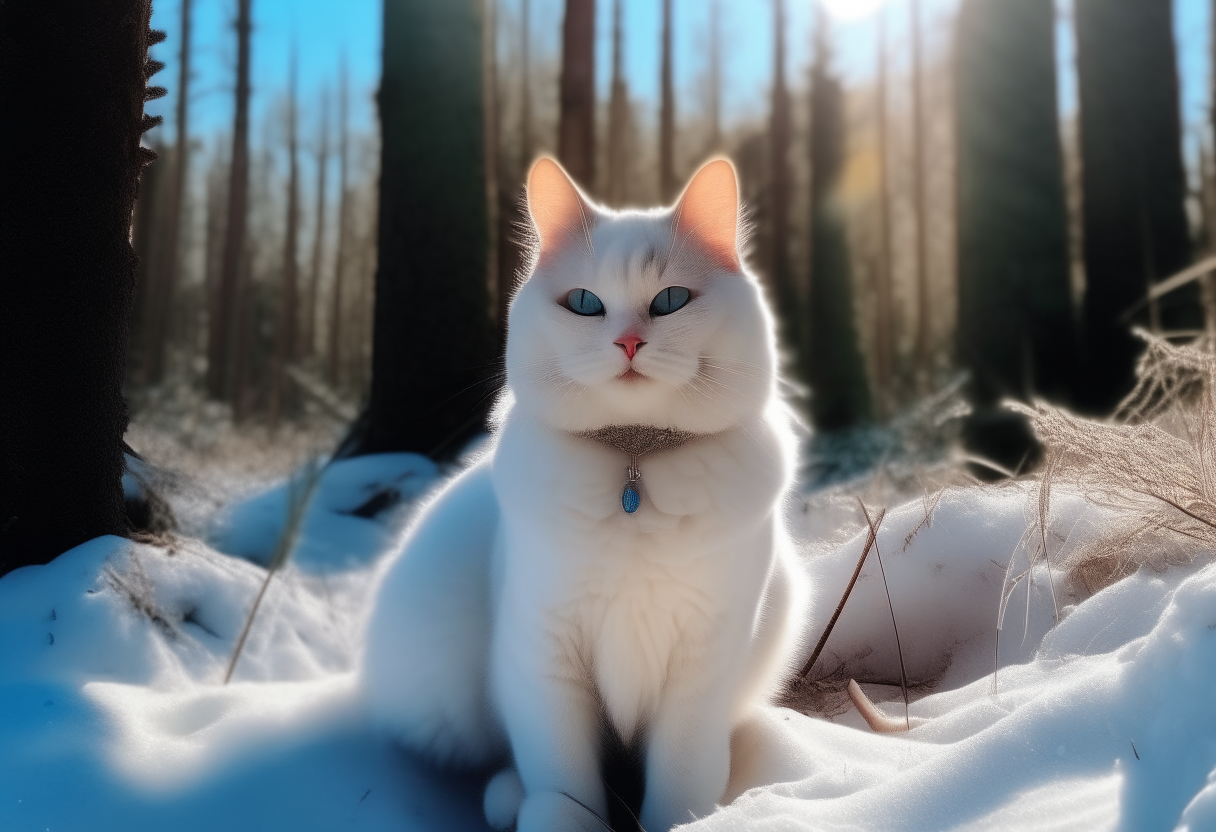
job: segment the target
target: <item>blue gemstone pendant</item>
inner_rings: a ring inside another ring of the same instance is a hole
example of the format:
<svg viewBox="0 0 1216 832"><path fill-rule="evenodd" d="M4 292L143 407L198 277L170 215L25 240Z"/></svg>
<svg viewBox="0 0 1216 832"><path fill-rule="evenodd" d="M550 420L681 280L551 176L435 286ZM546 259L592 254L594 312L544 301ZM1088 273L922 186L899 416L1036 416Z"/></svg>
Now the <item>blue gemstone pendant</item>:
<svg viewBox="0 0 1216 832"><path fill-rule="evenodd" d="M638 487L641 476L639 468L637 455L631 455L629 465L627 469L627 480L622 493L622 508L628 514L635 513L640 506L641 499Z"/></svg>
<svg viewBox="0 0 1216 832"><path fill-rule="evenodd" d="M636 512L640 505L640 495L634 482L628 482L625 487L622 496L622 506L625 512L629 514Z"/></svg>

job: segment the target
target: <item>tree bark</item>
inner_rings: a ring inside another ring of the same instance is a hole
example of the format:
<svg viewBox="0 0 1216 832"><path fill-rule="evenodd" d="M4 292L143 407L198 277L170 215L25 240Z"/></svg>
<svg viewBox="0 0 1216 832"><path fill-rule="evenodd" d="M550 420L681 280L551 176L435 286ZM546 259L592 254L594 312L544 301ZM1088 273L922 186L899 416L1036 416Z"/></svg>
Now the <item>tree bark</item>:
<svg viewBox="0 0 1216 832"><path fill-rule="evenodd" d="M815 426L824 431L846 429L870 419L869 387L858 342L847 234L844 218L835 197L845 160L845 95L839 80L830 73L829 31L825 12L818 9L811 78L811 120L810 155L812 182L810 205L811 227L808 333L807 375L812 387L811 411Z"/></svg>
<svg viewBox="0 0 1216 832"><path fill-rule="evenodd" d="M800 299L791 269L788 243L789 223L790 179L789 154L791 126L790 103L785 81L784 0L774 0L774 55L769 157L769 227L770 239L769 268L782 338L791 355L797 357L796 374L803 375L805 368L800 360L805 353Z"/></svg>
<svg viewBox="0 0 1216 832"><path fill-rule="evenodd" d="M1178 78L1173 30L1173 3L1166 0L1076 0L1074 7L1080 106L1085 267L1087 284L1083 307L1085 352L1079 403L1088 412L1106 414L1132 388L1139 343L1129 332L1130 324L1148 325L1150 318L1144 310L1129 322L1123 317L1130 307L1143 299L1150 285L1184 268L1190 262L1191 246L1185 209L1186 181L1182 160ZM1160 325L1167 329L1195 329L1202 325L1197 285L1193 284L1160 299Z"/></svg>
<svg viewBox="0 0 1216 832"><path fill-rule="evenodd" d="M177 100L175 105L176 143L174 150L173 179L168 193L169 203L165 224L164 247L163 255L159 260L161 268L156 280L155 303L148 321L149 330L144 381L150 385L163 381L168 343L173 334L172 325L174 302L181 269L181 241L189 155L188 102L189 95L191 0L181 0L181 22Z"/></svg>
<svg viewBox="0 0 1216 832"><path fill-rule="evenodd" d="M922 394L927 393L932 385L932 306L929 287L928 252L928 208L925 178L923 80L921 46L920 0L910 0L910 32L912 72L912 122L913 190L916 218L916 278L917 312L913 361L916 389Z"/></svg>
<svg viewBox="0 0 1216 832"><path fill-rule="evenodd" d="M879 12L878 31L878 53L876 111L877 153L879 161L879 255L875 289L874 384L877 395L877 416L884 421L892 415L894 403L894 311L892 269L890 193L890 169L888 157L887 66L886 10Z"/></svg>
<svg viewBox="0 0 1216 832"><path fill-rule="evenodd" d="M482 84L482 17L480 0L386 0L384 7L383 79L379 95L380 121L383 129L371 399L361 424L344 447L343 453L411 451L448 458L459 451L463 440L482 427L491 386L495 341L486 282L487 222Z"/></svg>
<svg viewBox="0 0 1216 832"><path fill-rule="evenodd" d="M677 185L675 171L675 123L674 106L672 38L672 0L663 0L663 10L661 52L661 101L660 124L660 190L662 203L667 204L674 200Z"/></svg>
<svg viewBox="0 0 1216 832"><path fill-rule="evenodd" d="M0 237L0 495L0 575L23 565L47 563L57 555L98 535L128 533L121 480L124 467L122 439L129 419L122 389L134 293L136 258L129 240L140 171L155 155L140 146L140 134L160 121L143 115L144 100L165 93L145 83L161 64L147 59L148 47L165 36L149 32L150 0L97 0L88 4L0 3L0 113Z"/></svg>
<svg viewBox="0 0 1216 832"><path fill-rule="evenodd" d="M327 378L331 386L338 386L342 367L342 323L344 278L347 236L348 190L347 178L349 129L347 121L348 101L348 80L346 67L344 63L341 73L339 100L339 166L337 239L332 290L330 299L329 346L327 353Z"/></svg>
<svg viewBox="0 0 1216 832"><path fill-rule="evenodd" d="M299 313L297 292L298 274L298 227L299 223L297 130L298 124L296 89L296 57L293 49L290 74L290 96L288 106L288 139L289 173L285 228L285 247L273 370L272 368L269 419L271 427L277 426L282 412L287 387L286 366L294 359L294 349L297 342L296 325Z"/></svg>
<svg viewBox="0 0 1216 832"><path fill-rule="evenodd" d="M562 39L562 63L560 85L560 108L558 146L558 156L568 172L581 187L590 192L595 191L595 104L594 65L595 0L566 0Z"/></svg>
<svg viewBox="0 0 1216 832"><path fill-rule="evenodd" d="M305 296L302 325L302 340L299 355L310 356L315 353L318 309L318 293L324 253L326 202L326 184L329 152L328 139L329 135L328 120L328 96L322 92L319 125L320 132L316 153L317 175L317 185L314 234L309 277Z"/></svg>
<svg viewBox="0 0 1216 832"><path fill-rule="evenodd" d="M251 0L238 0L237 33L237 69L234 122L230 166L226 233L220 274L213 301L209 326L207 385L210 397L217 400L231 400L241 395L233 379L238 337L234 319L240 319L240 275L244 251L247 216L248 148L250 77Z"/></svg>
<svg viewBox="0 0 1216 832"><path fill-rule="evenodd" d="M607 201L611 205L619 207L624 205L627 197L627 172L628 94L623 72L623 39L622 0L614 0L613 17L613 44L612 77L609 108Z"/></svg>
<svg viewBox="0 0 1216 832"><path fill-rule="evenodd" d="M974 411L964 428L968 449L1012 469L1038 448L1024 420L999 405L1004 398L1068 401L1075 344L1070 290L1067 212L1057 107L1053 0L966 0L959 19L957 110L958 181L958 305L957 354L970 375L968 394Z"/></svg>

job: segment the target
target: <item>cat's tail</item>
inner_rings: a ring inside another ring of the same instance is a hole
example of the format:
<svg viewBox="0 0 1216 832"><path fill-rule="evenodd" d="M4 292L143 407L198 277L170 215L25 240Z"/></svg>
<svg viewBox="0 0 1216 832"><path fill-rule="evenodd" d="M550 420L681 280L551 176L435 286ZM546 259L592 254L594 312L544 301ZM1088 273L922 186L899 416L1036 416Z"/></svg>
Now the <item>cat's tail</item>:
<svg viewBox="0 0 1216 832"><path fill-rule="evenodd" d="M851 679L848 686L848 695L859 713L875 733L883 733L904 732L927 721L922 718L909 718L901 719L889 716L878 708L866 695L855 680Z"/></svg>

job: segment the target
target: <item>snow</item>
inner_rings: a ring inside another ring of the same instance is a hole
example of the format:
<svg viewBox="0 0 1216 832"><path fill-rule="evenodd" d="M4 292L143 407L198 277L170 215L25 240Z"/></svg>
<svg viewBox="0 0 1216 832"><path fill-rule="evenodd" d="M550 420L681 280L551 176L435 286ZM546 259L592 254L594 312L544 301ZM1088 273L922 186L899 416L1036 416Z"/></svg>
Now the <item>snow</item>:
<svg viewBox="0 0 1216 832"><path fill-rule="evenodd" d="M397 454L337 462L325 469L303 524L295 556L272 580L230 684L221 681L302 475L229 505L198 539L181 539L169 549L112 538L93 539L44 566L22 568L0 579L0 830L231 829L483 830L481 791L488 776L444 773L406 755L365 723L356 686L366 606L381 575L379 557L391 547L417 498L433 487L441 473L421 457ZM1014 578L1025 570L1038 513L1033 485L958 487L892 508L819 664L871 683L898 680L899 664L877 554L887 575L909 681L933 683L916 688L909 713L926 721L904 734L873 734L851 709L831 719L766 708L736 733L729 803L688 830L840 829L925 830L1014 829L1216 830L1216 569L1209 552L1189 566L1139 571L1088 598L1072 595L1063 564L1111 521L1111 513L1057 488L1050 515L1052 575L1040 564L1014 587L999 635L996 618L1011 557ZM818 597L807 648L817 639L861 553L865 538L855 513L806 511L795 502L790 521L802 534ZM865 688L888 714L903 716L898 688L868 683ZM403 500L378 512L356 510L392 487Z"/></svg>

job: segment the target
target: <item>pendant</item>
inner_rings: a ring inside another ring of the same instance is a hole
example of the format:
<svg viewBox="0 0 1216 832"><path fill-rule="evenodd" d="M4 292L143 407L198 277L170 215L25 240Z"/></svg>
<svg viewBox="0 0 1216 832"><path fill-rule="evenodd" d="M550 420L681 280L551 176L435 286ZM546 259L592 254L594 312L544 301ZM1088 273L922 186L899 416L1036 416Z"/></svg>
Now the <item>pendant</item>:
<svg viewBox="0 0 1216 832"><path fill-rule="evenodd" d="M622 508L628 515L636 512L640 506L641 499L639 488L641 475L637 465L637 460L636 456L631 455L631 461L627 471L627 480L622 493Z"/></svg>

